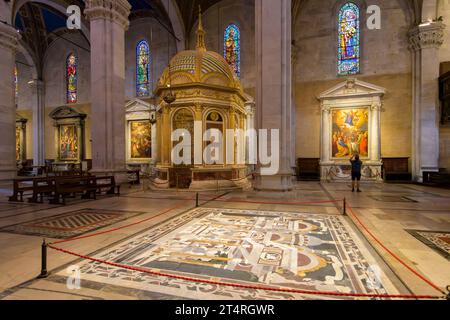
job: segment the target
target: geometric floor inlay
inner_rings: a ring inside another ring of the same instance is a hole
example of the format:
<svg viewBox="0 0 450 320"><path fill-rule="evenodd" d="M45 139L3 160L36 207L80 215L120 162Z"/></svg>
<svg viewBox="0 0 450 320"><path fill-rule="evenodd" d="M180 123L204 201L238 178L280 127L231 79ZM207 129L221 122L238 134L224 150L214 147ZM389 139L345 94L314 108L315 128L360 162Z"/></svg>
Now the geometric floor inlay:
<svg viewBox="0 0 450 320"><path fill-rule="evenodd" d="M142 212L134 212L115 210L91 209L83 209L75 211L69 212L49 217L41 218L21 223L0 228L0 232L5 232L37 236L60 239L77 236L118 222L137 215L142 214Z"/></svg>
<svg viewBox="0 0 450 320"><path fill-rule="evenodd" d="M437 231L415 230L406 230L413 236L444 257L450 261L450 231Z"/></svg>
<svg viewBox="0 0 450 320"><path fill-rule="evenodd" d="M369 195L368 197L373 199L374 200L384 202L405 202L416 203L419 201L416 201L404 196L387 196L381 195L377 196L373 195Z"/></svg>
<svg viewBox="0 0 450 320"><path fill-rule="evenodd" d="M166 273L222 282L229 282L257 286L350 293L398 293L384 272L377 267L375 258L370 254L342 216L330 215L314 215L302 213L206 208L198 208L178 216L130 238L95 255L95 258L126 265L148 268ZM309 297L304 295L219 286L150 275L145 273L118 268L96 262L83 260L78 263L81 273L81 280L120 287L124 289L136 289L190 299L320 299L324 296ZM64 269L57 275L68 276Z"/></svg>

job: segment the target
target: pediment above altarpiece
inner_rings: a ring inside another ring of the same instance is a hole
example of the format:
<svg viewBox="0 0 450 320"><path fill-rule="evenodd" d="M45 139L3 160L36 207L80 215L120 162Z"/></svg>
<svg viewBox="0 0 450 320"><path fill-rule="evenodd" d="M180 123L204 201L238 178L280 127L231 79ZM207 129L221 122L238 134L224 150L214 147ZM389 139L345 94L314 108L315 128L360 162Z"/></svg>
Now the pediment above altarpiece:
<svg viewBox="0 0 450 320"><path fill-rule="evenodd" d="M328 100L332 100L354 98L380 97L380 98L386 94L386 89L354 78L350 78L345 81L322 93L318 96L318 100L323 101Z"/></svg>

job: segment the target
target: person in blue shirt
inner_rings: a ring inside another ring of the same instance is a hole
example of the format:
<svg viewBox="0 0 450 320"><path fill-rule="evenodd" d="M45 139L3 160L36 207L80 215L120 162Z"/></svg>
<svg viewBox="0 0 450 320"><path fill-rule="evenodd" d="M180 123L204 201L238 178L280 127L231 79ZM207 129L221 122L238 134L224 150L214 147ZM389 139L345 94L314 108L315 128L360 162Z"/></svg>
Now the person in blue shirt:
<svg viewBox="0 0 450 320"><path fill-rule="evenodd" d="M350 160L352 168L352 192L356 191L355 190L355 186L356 184L357 192L361 192L360 187L361 174L362 164L363 164L358 154L354 154L351 158Z"/></svg>

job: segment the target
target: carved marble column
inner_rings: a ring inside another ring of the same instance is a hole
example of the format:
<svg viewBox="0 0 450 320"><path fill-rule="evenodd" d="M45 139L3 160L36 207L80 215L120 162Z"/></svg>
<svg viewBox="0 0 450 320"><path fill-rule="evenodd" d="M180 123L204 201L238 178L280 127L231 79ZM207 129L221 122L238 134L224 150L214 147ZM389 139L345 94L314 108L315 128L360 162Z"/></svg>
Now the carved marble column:
<svg viewBox="0 0 450 320"><path fill-rule="evenodd" d="M87 0L85 13L90 22L91 58L91 97L92 119L92 147L93 173L102 174L114 174L119 183L125 182L126 178L125 107L125 32L129 25L128 17L131 7L127 0Z"/></svg>
<svg viewBox="0 0 450 320"><path fill-rule="evenodd" d="M37 79L32 81L31 85L33 92L33 96L35 99L32 107L33 117L32 125L33 131L33 166L41 166L45 165L45 139L44 135L45 121L45 86L43 81Z"/></svg>
<svg viewBox="0 0 450 320"><path fill-rule="evenodd" d="M15 178L17 172L16 163L16 152L15 135L16 117L15 94L14 83L13 79L15 62L15 54L20 36L14 28L10 26L0 22L0 130L1 134L0 155L0 180Z"/></svg>
<svg viewBox="0 0 450 320"><path fill-rule="evenodd" d="M412 166L413 179L422 183L424 171L439 171L439 95L438 88L439 66L439 60L438 51L444 40L444 33L445 25L440 22L424 23L412 29L409 34L413 60L413 109Z"/></svg>
<svg viewBox="0 0 450 320"><path fill-rule="evenodd" d="M255 36L256 42L256 116L258 129L278 129L280 134L279 149L280 158L279 162L280 166L277 174L268 176L261 175L257 177L254 186L256 190L289 191L293 188L292 178L293 172L292 167L292 138L291 134L292 124L291 67L291 0L256 0L255 10L256 24ZM260 173L262 167L258 166Z"/></svg>

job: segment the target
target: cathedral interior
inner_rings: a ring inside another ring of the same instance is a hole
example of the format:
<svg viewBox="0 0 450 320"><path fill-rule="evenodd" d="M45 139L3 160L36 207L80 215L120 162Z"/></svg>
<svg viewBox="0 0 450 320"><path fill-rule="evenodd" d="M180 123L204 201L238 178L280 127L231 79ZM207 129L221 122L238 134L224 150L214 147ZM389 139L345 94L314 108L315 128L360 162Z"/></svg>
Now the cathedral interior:
<svg viewBox="0 0 450 320"><path fill-rule="evenodd" d="M446 300L450 293L450 0L0 0L0 300L423 300Z"/></svg>

